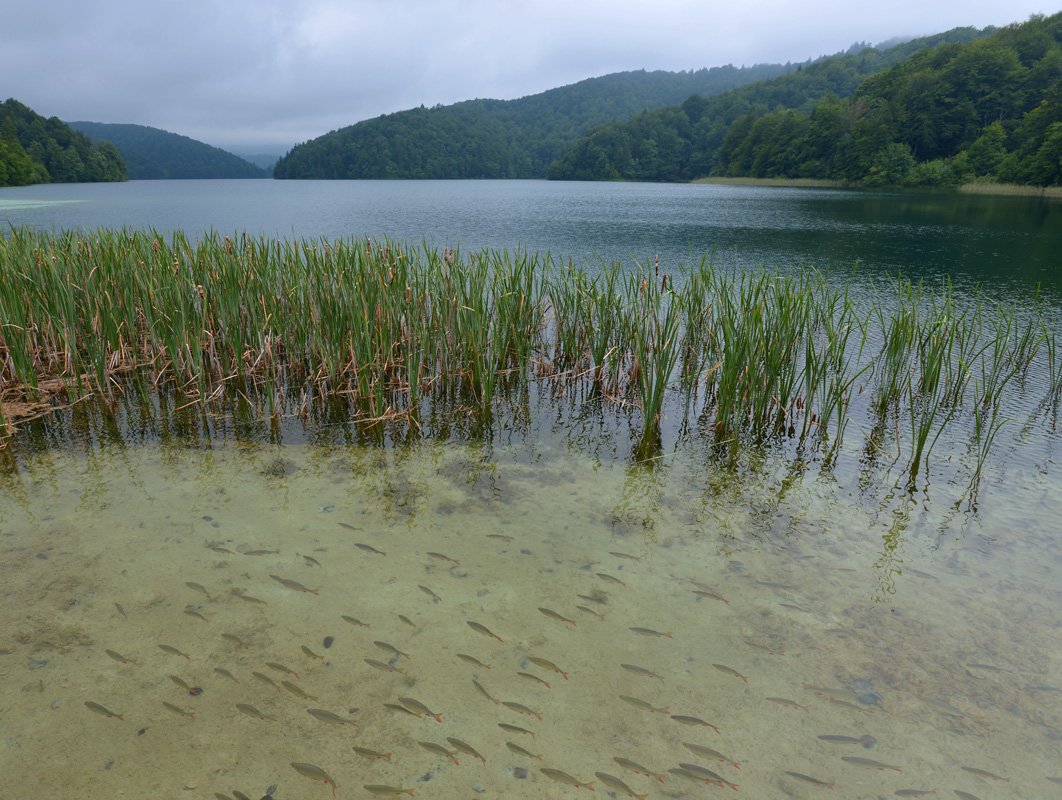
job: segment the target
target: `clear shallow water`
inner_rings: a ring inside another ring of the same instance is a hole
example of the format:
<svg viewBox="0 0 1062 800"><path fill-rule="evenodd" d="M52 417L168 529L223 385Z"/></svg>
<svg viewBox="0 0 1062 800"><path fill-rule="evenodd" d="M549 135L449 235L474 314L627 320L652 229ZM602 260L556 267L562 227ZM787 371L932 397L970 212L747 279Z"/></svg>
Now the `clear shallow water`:
<svg viewBox="0 0 1062 800"><path fill-rule="evenodd" d="M577 797L585 791L553 782L539 768L559 769L604 789L595 772L612 774L649 797L704 797L718 790L666 773L684 761L717 771L749 798L816 797L827 791L790 773L837 784L833 796L874 799L907 788L969 792L982 799L1055 797L1062 759L1062 649L1057 432L1035 407L1045 377L1032 373L986 468L976 506L964 494L972 456L962 433L944 436L914 494L898 489L904 466L863 457L867 432L855 421L833 470L790 453L749 453L735 470L719 466L706 437L679 435L680 408L667 409L664 455L652 471L629 464L635 431L621 402L596 413L540 387L528 410L502 414L485 444L469 420L429 418L414 445L321 418L306 427L212 417L144 419L131 405L112 418L95 411L26 426L0 479L0 568L5 579L0 618L0 771L9 797L212 797L238 789L256 798L278 782L277 799L329 797L332 789L297 775L290 762L316 763L336 780L339 798L368 796L365 783L414 788L418 797ZM443 246L550 249L558 256L680 261L711 251L716 264L740 268L817 266L857 272L853 292L877 292L898 272L934 280L950 271L961 290L982 282L991 296L1024 301L1041 280L1056 316L1060 205L1019 199L733 187L473 182L192 182L33 187L0 192L0 221L44 227L146 226L307 236L384 235ZM487 760L459 754L456 766L417 743L468 742ZM412 696L443 717L440 723L383 707ZM630 703L621 695L713 724L690 727ZM358 728L322 724L305 709L322 708L358 721ZM612 759L628 758L666 776L665 783L626 771ZM496 699L527 705L543 720L495 704L477 691L474 678ZM877 745L829 744L819 735L866 735ZM692 753L684 742L715 748L741 767ZM390 761L366 761L354 746L392 753ZM568 679L526 660L530 654L557 663ZM843 756L875 759L902 772L843 761ZM171 674L204 692L194 698L172 683ZM383 673L365 660L391 661L402 673ZM235 704L251 704L273 720L248 717ZM124 719L94 714L84 703L100 703ZM318 594L291 590L270 576L299 582ZM963 770L964 765L996 773L1003 783ZM504 642L474 631L467 622L484 624ZM533 730L535 737L500 729L498 722ZM507 749L508 741L542 757L540 761ZM638 635L631 627L646 627L672 636ZM296 678L266 666L270 661L297 671ZM410 654L393 658L375 640ZM284 679L317 699L297 698Z"/></svg>
<svg viewBox="0 0 1062 800"><path fill-rule="evenodd" d="M153 227L159 230L242 232L275 236L318 237L380 236L443 247L549 250L559 259L652 262L657 256L667 268L709 255L719 267L789 269L806 266L850 272L858 262L860 272L871 277L952 278L962 287L983 284L1022 298L1040 283L1056 298L1062 291L1058 253L1062 251L1062 203L1033 198L964 196L944 193L879 192L696 185L573 183L538 181L306 181L220 180L212 181L136 181L123 184L44 185L0 190L0 223L44 228Z"/></svg>
<svg viewBox="0 0 1062 800"><path fill-rule="evenodd" d="M787 773L797 772L835 785L837 797L876 798L907 788L968 791L983 799L1050 797L1062 758L1062 630L1058 625L1060 551L1054 517L1062 497L1056 482L1032 469L1012 477L1006 503L989 503L976 517L918 516L897 537L893 518L824 479L787 482L770 473L737 484L686 452L651 473L532 437L494 446L433 442L390 448L329 444L268 445L248 440L141 447L112 438L30 456L0 482L0 544L6 584L0 622L0 671L5 689L0 765L9 797L212 797L238 788L254 798L278 782L278 798L328 798L331 792L294 772L290 762L316 763L337 782L339 798L367 796L366 783L414 788L418 797L566 797L582 792L547 779L540 767L559 769L587 782L603 771L649 797L705 797L716 789L666 773L683 761L702 765L740 786L741 797L817 797L825 790ZM447 745L446 736L471 744L486 761L458 753L459 766L420 747L421 741ZM441 716L441 722L384 708L413 697ZM327 725L306 714L312 707L356 719L357 727ZM625 771L613 758L628 758L666 776L665 783ZM822 735L873 736L875 746L826 743ZM737 763L721 763L686 750L684 742L713 748ZM473 678L495 699L523 704L542 720L494 703L477 690ZM390 760L369 760L353 752L353 745L391 754ZM903 770L879 770L842 759L868 758ZM692 715L718 728L681 724L669 715ZM194 698L171 681L171 674L204 691ZM962 770L965 765L1006 777L1005 784ZM545 658L569 674L566 678L527 659ZM251 718L235 707L247 703L273 719ZM123 719L94 714L84 703L97 702ZM403 672L382 672L364 659L389 663ZM310 593L285 587L273 575L302 584ZM534 736L501 730L499 722L533 731ZM483 624L503 642L472 629L468 622ZM300 673L295 677L268 667L270 661ZM542 758L511 752L509 741ZM315 699L298 698L284 680Z"/></svg>

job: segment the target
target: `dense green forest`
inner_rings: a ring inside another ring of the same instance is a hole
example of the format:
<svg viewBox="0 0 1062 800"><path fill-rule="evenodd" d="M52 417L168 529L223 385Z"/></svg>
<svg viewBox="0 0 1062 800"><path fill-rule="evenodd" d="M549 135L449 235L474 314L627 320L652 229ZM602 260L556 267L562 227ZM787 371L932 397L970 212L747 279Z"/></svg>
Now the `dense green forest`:
<svg viewBox="0 0 1062 800"><path fill-rule="evenodd" d="M274 166L276 178L516 178L545 177L548 166L586 131L612 120L626 120L646 109L679 102L693 93L710 95L795 70L796 66L774 64L739 68L728 66L684 72L642 71L615 73L514 100L481 99L430 108L421 107L360 122L298 145Z"/></svg>
<svg viewBox="0 0 1062 800"><path fill-rule="evenodd" d="M872 50L822 60L793 74L709 98L693 96L680 106L647 111L625 124L604 125L585 136L550 167L549 177L558 179L683 181L702 176L784 177L833 179L856 185L946 185L977 179L1044 185L1062 183L1062 13L998 29L961 29L880 52Z"/></svg>
<svg viewBox="0 0 1062 800"><path fill-rule="evenodd" d="M266 171L235 155L186 136L147 126L131 124L117 124L78 121L67 124L96 141L106 140L114 144L125 161L130 179L257 178L269 177Z"/></svg>
<svg viewBox="0 0 1062 800"><path fill-rule="evenodd" d="M0 187L52 182L122 181L127 179L125 164L114 145L107 142L93 144L87 136L74 130L55 117L45 118L15 99L9 99L0 105Z"/></svg>

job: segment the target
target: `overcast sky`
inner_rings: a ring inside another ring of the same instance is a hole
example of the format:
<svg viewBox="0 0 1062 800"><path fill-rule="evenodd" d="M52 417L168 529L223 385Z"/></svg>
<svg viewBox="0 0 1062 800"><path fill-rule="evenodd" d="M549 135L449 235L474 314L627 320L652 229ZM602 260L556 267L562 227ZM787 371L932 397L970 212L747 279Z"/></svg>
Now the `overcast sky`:
<svg viewBox="0 0 1062 800"><path fill-rule="evenodd" d="M845 49L853 43L935 33L957 26L1003 25L1059 10L1033 0L892 0L874 3L831 0L522 0L59 0L6 2L0 27L0 99L12 96L44 115L72 121L129 122L159 127L224 147L284 151L293 144L370 117L423 104L447 103L478 97L515 98L598 75L633 69L684 70L730 64L800 61Z"/></svg>

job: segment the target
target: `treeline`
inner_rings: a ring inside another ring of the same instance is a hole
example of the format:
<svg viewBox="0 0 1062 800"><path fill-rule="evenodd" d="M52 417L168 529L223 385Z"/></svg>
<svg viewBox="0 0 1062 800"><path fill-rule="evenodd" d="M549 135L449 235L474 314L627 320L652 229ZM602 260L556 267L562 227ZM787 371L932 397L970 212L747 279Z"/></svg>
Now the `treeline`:
<svg viewBox="0 0 1062 800"><path fill-rule="evenodd" d="M92 143L87 136L74 130L55 117L45 118L15 99L9 99L0 105L0 186L13 186L40 183L122 181L127 179L126 167L116 148L109 142Z"/></svg>
<svg viewBox="0 0 1062 800"><path fill-rule="evenodd" d="M549 176L554 179L684 181L703 176L833 179L856 185L946 185L977 178L1043 185L1062 183L1062 13L995 30L961 29L880 52L872 50L824 60L794 74L711 98L691 97L681 106L648 112L623 125L606 125L588 134L551 166Z"/></svg>
<svg viewBox="0 0 1062 800"><path fill-rule="evenodd" d="M480 99L430 108L420 107L357 123L296 146L274 166L276 178L521 178L544 177L550 164L588 130L613 120L626 120L645 109L677 103L693 93L710 95L786 73L796 65L769 64L738 68L731 65L687 72L643 71L615 73L510 101Z"/></svg>
<svg viewBox="0 0 1062 800"><path fill-rule="evenodd" d="M116 124L76 121L68 123L71 127L85 134L95 141L108 141L114 144L126 164L129 179L196 179L219 178L268 178L267 171L229 152L188 137L152 127L133 124Z"/></svg>

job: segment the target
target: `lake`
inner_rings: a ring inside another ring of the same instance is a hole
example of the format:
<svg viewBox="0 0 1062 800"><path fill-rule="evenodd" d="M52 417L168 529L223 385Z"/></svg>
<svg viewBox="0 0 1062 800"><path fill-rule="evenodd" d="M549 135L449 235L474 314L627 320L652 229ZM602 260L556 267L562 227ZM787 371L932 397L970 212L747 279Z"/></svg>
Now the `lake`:
<svg viewBox="0 0 1062 800"><path fill-rule="evenodd" d="M908 485L900 453L911 423L894 419L878 447L862 387L852 387L853 420L835 459L787 442L768 442L722 458L708 420L677 392L666 406L662 450L650 464L633 457L640 421L629 397L592 397L579 386L537 380L500 399L486 428L468 410L425 416L418 425L366 428L336 414L290 411L270 419L251 411L185 405L169 392L78 404L23 426L0 452L0 558L6 602L0 607L0 768L9 797L233 797L346 798L379 796L541 798L592 796L698 798L724 793L757 798L951 796L1039 800L1062 792L1062 545L1057 408L1045 403L1047 358L1042 352L1031 370L1007 385L1004 424L973 492L970 473L977 456L970 412L944 433L925 473ZM123 226L305 237L383 236L440 246L549 249L557 260L684 263L706 254L724 270L818 268L859 295L885 298L893 276L955 281L958 314L998 298L1015 302L1019 322L1039 284L1045 324L1058 333L1062 205L1031 199L892 192L536 182L344 182L192 181L37 187L0 191L0 222L44 228Z"/></svg>

